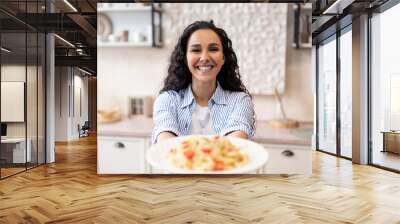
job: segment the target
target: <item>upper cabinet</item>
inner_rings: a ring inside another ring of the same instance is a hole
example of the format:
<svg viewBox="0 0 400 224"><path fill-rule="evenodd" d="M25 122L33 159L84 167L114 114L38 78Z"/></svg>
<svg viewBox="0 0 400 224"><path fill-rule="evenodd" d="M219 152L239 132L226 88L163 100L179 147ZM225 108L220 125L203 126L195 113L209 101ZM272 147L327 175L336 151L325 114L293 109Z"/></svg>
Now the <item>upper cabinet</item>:
<svg viewBox="0 0 400 224"><path fill-rule="evenodd" d="M98 3L97 28L97 43L98 47L162 47L162 34L161 30L162 24L162 9L160 3Z"/></svg>

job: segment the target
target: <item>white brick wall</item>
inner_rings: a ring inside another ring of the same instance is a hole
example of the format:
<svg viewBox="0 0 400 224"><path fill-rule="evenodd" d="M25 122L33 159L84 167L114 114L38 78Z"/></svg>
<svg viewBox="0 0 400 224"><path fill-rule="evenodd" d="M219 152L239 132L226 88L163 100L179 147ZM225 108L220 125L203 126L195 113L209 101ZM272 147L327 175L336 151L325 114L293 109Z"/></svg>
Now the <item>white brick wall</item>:
<svg viewBox="0 0 400 224"><path fill-rule="evenodd" d="M252 94L273 94L274 88L277 86L280 92L284 92L285 82L286 35L287 31L287 14L288 4L242 3L232 3L228 4L220 3L169 3L163 5L164 10L163 19L163 29L165 40L165 45L175 45L184 28L193 22L199 20L213 20L216 25L225 30L232 41L234 49L237 55L241 75L246 86Z"/></svg>

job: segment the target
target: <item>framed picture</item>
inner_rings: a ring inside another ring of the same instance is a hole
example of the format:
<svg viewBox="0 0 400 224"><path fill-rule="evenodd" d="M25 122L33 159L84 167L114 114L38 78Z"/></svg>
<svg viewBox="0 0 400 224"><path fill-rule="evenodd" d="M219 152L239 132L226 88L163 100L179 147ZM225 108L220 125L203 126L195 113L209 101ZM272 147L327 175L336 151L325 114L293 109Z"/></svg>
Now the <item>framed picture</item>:
<svg viewBox="0 0 400 224"><path fill-rule="evenodd" d="M311 48L312 46L312 34L311 30L312 14L312 7L311 3L307 3L303 4L294 4L293 6L294 18L294 30L293 47L298 48Z"/></svg>

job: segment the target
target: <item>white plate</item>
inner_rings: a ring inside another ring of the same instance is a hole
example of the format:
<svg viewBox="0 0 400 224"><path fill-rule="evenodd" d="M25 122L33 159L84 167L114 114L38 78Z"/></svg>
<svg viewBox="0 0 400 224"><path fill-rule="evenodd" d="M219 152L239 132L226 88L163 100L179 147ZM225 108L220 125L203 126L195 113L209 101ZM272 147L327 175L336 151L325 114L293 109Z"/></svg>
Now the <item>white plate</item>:
<svg viewBox="0 0 400 224"><path fill-rule="evenodd" d="M111 34L112 32L112 24L111 20L106 14L102 13L98 13L97 16L97 35L102 36L107 36Z"/></svg>
<svg viewBox="0 0 400 224"><path fill-rule="evenodd" d="M244 153L248 155L249 159L248 163L242 166L228 170L224 171L203 171L193 170L178 168L174 166L168 161L167 156L171 148L178 144L186 138L194 136L185 136L183 137L174 138L162 141L152 146L147 152L146 159L150 163L152 167L165 173L182 174L238 174L251 173L264 166L268 160L269 155L267 151L261 145L251 141L239 138L233 137L224 137L227 138ZM204 137L212 137L211 135Z"/></svg>

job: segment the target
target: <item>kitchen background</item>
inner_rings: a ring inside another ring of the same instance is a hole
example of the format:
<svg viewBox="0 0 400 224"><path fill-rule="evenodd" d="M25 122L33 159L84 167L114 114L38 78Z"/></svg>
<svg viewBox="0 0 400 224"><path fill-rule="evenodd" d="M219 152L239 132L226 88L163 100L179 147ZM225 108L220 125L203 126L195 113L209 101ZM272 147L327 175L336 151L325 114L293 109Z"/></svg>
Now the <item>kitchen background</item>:
<svg viewBox="0 0 400 224"><path fill-rule="evenodd" d="M262 145L269 154L268 163L253 172L273 174L311 174L311 139L313 123L313 93L311 65L311 4L267 4L263 3L221 4L212 3L190 4L110 3L99 3L97 9L97 123L97 170L99 174L111 174L166 173L164 168L151 166L146 160L151 143L153 101L157 96L166 76L171 53L185 27L197 20L213 20L216 26L223 28L231 39L237 56L241 74L245 85L253 96L257 120L256 131L253 141ZM288 119L282 122L285 113Z"/></svg>
<svg viewBox="0 0 400 224"><path fill-rule="evenodd" d="M119 110L124 118L132 111L128 103L128 97L157 96L167 71L170 54L184 28L195 20L213 20L216 25L225 29L232 41L234 49L237 54L241 73L244 81L254 98L256 115L259 120L268 120L281 117L279 106L274 95L274 88L277 87L282 96L282 100L288 117L300 121L313 122L313 102L311 64L311 48L293 48L294 16L295 4L266 4L262 3L242 4L217 4L213 3L191 4L161 4L162 14L161 23L155 19L155 31L159 30L160 23L163 38L162 47L128 44L140 38L137 33L142 32L148 37L142 38L144 42L151 39L151 13L144 10L128 11L129 7L136 7L140 4L129 5L110 3L103 3L98 5L98 32L103 32L98 34L98 110L103 111ZM128 40L124 45L124 29Z"/></svg>

